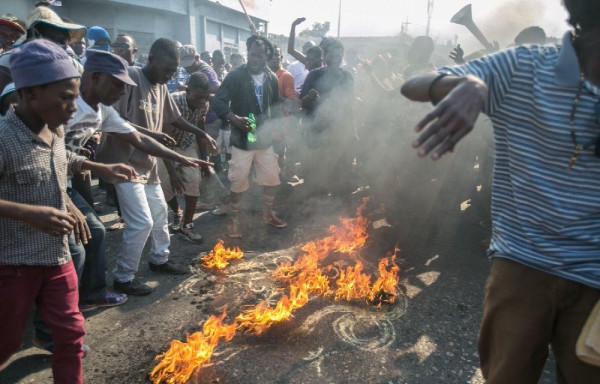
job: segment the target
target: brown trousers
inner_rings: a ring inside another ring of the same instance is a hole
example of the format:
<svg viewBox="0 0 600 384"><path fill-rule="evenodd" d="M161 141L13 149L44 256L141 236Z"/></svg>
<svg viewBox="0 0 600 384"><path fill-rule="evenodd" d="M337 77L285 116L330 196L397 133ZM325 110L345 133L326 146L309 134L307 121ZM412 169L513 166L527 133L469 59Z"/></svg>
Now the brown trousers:
<svg viewBox="0 0 600 384"><path fill-rule="evenodd" d="M482 373L488 384L532 384L538 382L549 353L550 344L556 359L557 382L573 384L600 384L600 368L589 365L578 359L575 353L575 344L582 328L591 311L600 298L600 290L542 272L509 260L497 258L493 262L491 271L486 283L483 318L478 343Z"/></svg>

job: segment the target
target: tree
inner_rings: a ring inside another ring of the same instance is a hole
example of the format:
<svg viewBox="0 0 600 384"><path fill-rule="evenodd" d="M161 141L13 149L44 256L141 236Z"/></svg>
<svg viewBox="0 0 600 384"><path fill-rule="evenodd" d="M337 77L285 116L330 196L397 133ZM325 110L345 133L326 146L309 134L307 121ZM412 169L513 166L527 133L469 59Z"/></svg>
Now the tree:
<svg viewBox="0 0 600 384"><path fill-rule="evenodd" d="M331 22L327 21L323 23L313 23L312 27L304 30L298 34L300 35L298 36L309 37L322 37L326 35L329 31L331 26Z"/></svg>

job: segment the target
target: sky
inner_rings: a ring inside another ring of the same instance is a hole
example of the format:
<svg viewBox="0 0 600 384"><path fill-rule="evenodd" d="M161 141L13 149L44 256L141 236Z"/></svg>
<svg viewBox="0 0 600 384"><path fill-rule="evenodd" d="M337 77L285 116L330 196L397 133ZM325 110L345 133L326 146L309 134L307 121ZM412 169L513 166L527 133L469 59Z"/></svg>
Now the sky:
<svg viewBox="0 0 600 384"><path fill-rule="evenodd" d="M538 25L545 29L548 36L560 37L568 28L566 21L567 14L559 0L471 0L474 21L490 41L497 40L502 47L510 43L521 29L533 25ZM424 34L427 21L427 0L342 0L342 7L340 36L394 36L400 33L402 22L409 21L408 32L414 36ZM291 23L296 17L306 17L307 21L298 27L300 31L316 22L330 21L332 25L330 35L337 36L338 12L339 0L271 0L269 32L288 35ZM431 23L431 36L442 41L453 39L457 34L464 46L478 46L477 42L464 26L451 24L449 20L460 8L469 3L469 0L463 2L454 0L434 0L434 7Z"/></svg>

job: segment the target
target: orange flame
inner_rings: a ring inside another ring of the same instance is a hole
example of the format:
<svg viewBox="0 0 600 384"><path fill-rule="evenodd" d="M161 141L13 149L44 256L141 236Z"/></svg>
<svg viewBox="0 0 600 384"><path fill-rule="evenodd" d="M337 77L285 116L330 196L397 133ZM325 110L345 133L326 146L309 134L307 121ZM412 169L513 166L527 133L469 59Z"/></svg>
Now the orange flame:
<svg viewBox="0 0 600 384"><path fill-rule="evenodd" d="M236 329L259 335L266 331L274 324L291 318L294 311L304 306L309 300L311 294L317 294L324 297L333 295L335 300L367 300L380 306L384 303L393 303L397 295L398 274L399 268L395 262L395 255L381 260L378 266L378 277L372 283L372 275L363 273L364 267L360 261L356 261L355 265L340 269L331 264L321 268L318 264L333 253L354 254L366 244L368 238L367 229L369 222L362 214L366 206L366 198L357 210L357 217L352 219L340 219L342 226L331 226L327 237L304 244L301 255L294 263L288 262L281 263L274 272L275 279L289 284L289 293L281 297L274 307L262 302L240 313L232 325L222 325L225 312L218 318L212 317L206 322L202 333L196 333L188 337L187 343L173 341L170 350L156 358L162 359L152 372L151 376L153 383L157 384L164 380L168 383L184 383L198 369L208 362L220 338L228 341L234 336ZM213 251L203 259L204 265L208 267L206 259L211 260L209 264L220 269L226 268L228 259L243 257L243 252L237 248L229 251L239 252L239 257L216 257L211 255L224 255L223 243L220 239ZM328 276L333 271L337 272L337 276ZM206 324L212 324L208 329Z"/></svg>
<svg viewBox="0 0 600 384"><path fill-rule="evenodd" d="M214 248L205 256L201 258L202 264L204 267L211 268L215 268L219 270L224 270L228 265L230 260L236 259L240 259L244 256L244 252L238 247L230 248L225 248L223 240L218 240L218 241Z"/></svg>
<svg viewBox="0 0 600 384"><path fill-rule="evenodd" d="M338 278L336 281L337 288L335 291L335 300L344 300L348 301L356 299L360 299L368 297L371 289L371 283L370 285L371 275L363 274L362 272L364 268L361 262L359 260L354 267L349 266L345 270L341 270Z"/></svg>
<svg viewBox="0 0 600 384"><path fill-rule="evenodd" d="M269 306L264 302L260 303L253 308L245 311L236 317L238 324L238 329L245 329L250 333L261 334L274 324L287 319L291 316L293 311L305 305L308 301L308 296L307 291L291 285L289 297L285 295L279 299L275 307L273 308Z"/></svg>
<svg viewBox="0 0 600 384"><path fill-rule="evenodd" d="M369 296L369 300L377 304L379 308L383 302L390 303L394 303L398 294L397 290L399 267L395 262L396 256L395 254L389 258L385 258L380 261L378 267L379 276L374 283Z"/></svg>
<svg viewBox="0 0 600 384"><path fill-rule="evenodd" d="M218 317L212 316L204 323L202 332L196 332L191 335L186 335L186 343L176 340L172 341L169 350L155 358L160 361L152 371L150 375L153 383L161 383L163 382L171 384L180 383L185 383L197 369L209 362L214 349L218 344L220 338L230 341L236 333L236 323L228 325L222 323L226 315L226 310Z"/></svg>

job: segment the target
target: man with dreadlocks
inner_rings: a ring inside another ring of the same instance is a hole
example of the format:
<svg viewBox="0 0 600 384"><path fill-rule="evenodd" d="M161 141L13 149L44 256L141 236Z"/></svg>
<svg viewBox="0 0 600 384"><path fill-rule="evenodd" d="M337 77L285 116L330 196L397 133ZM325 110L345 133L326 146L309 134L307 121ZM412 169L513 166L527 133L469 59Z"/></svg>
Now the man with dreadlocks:
<svg viewBox="0 0 600 384"><path fill-rule="evenodd" d="M537 383L547 358L550 343L556 360L557 383L598 383L600 367L582 361L576 353L576 344L587 318L593 321L592 310L600 298L600 136L598 101L600 97L600 4L597 0L564 0L574 32L566 34L561 46L527 45L496 53L457 67L444 68L435 73L416 76L405 83L402 89L404 95L415 101L430 101L436 106L415 128L423 133L414 143L420 157L433 152L434 160L452 150L461 139L472 130L480 111L491 117L494 128L496 154L492 198L493 235L488 253L492 260L491 271L486 284L483 319L478 342L482 372L487 383Z"/></svg>

